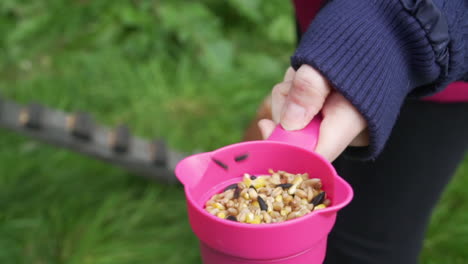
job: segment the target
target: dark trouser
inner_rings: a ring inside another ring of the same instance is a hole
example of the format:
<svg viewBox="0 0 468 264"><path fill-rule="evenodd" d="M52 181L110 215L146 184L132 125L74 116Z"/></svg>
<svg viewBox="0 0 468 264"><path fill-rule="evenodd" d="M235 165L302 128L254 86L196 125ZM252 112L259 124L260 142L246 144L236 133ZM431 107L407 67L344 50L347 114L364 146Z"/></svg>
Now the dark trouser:
<svg viewBox="0 0 468 264"><path fill-rule="evenodd" d="M338 214L336 225L329 237L326 264L417 264L425 233L432 211L446 185L450 180L468 148L468 103L452 104L439 104L430 102L408 101L404 106L390 138L382 154L373 162L354 161L341 157L333 163L339 174L351 184L355 192L354 200Z"/></svg>

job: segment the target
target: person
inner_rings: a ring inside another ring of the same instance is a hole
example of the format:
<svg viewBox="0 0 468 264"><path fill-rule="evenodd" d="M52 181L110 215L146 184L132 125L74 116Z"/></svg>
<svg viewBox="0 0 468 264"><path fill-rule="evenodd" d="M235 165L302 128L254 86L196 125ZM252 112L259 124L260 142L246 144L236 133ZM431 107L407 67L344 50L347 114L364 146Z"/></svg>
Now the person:
<svg viewBox="0 0 468 264"><path fill-rule="evenodd" d="M462 81L468 77L468 3L464 0L340 0L328 1L294 0L297 22L301 37L283 81L275 86L260 108L256 119L261 130L252 125L247 131L246 140L256 139L260 133L267 139L278 122L287 130L303 129L319 112L323 116L316 151L334 164L338 174L351 184L355 192L354 200L338 214L337 222L328 239L326 264L417 263L432 210L468 148L468 83Z"/></svg>

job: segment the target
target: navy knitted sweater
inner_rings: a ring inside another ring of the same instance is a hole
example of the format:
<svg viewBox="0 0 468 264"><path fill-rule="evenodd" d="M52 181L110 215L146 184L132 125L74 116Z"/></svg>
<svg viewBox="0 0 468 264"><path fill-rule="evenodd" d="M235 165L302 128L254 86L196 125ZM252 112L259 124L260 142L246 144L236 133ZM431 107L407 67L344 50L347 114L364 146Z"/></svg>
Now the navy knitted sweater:
<svg viewBox="0 0 468 264"><path fill-rule="evenodd" d="M303 64L308 64L321 72L332 84L340 92L360 111L367 120L370 133L370 147L353 150L352 155L366 159L375 158L383 148L389 136L405 98L427 95L439 91L454 81L466 78L468 71L468 0L331 0L322 8L304 34L298 47L291 59L292 66L297 69Z"/></svg>

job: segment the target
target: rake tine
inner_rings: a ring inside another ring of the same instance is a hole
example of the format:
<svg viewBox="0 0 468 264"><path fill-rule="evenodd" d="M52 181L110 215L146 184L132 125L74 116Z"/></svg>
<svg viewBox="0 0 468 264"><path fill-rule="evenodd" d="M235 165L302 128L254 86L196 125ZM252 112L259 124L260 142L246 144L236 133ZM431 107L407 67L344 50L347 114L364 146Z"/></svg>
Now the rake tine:
<svg viewBox="0 0 468 264"><path fill-rule="evenodd" d="M173 172L177 163L187 155L171 149L167 147L164 141L158 140L151 142L138 137L132 136L128 127L122 125L113 130L95 123L89 113L79 112L71 115L67 113L42 106L38 104L31 104L27 107L0 98L0 126L19 134L25 135L33 139L57 146L89 156L123 168L145 177L155 180L168 183L178 182Z"/></svg>

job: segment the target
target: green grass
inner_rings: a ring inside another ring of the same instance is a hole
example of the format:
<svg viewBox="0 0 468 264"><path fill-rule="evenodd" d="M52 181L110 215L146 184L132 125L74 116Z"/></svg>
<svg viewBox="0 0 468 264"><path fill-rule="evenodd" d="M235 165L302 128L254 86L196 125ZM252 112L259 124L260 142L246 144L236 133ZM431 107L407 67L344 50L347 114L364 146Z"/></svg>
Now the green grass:
<svg viewBox="0 0 468 264"><path fill-rule="evenodd" d="M22 102L38 101L48 106L68 111L83 110L93 113L97 120L111 126L124 122L129 124L135 134L149 138L164 137L172 147L182 150L212 149L238 141L260 100L280 80L294 46L294 31L289 2L278 0L245 0L229 1L229 8L224 8L218 1L210 0L189 3L183 0L163 1L73 1L69 5L60 0L36 1L20 1L4 0L0 5L0 89L4 96ZM75 154L31 141L6 131L0 131L0 263L88 263L92 264L149 263L199 263L198 244L188 225L182 189L178 186L169 186L146 181L119 169ZM466 160L442 199L433 218L422 257L422 263L468 263L468 258L468 197L464 186L468 186L468 160Z"/></svg>

